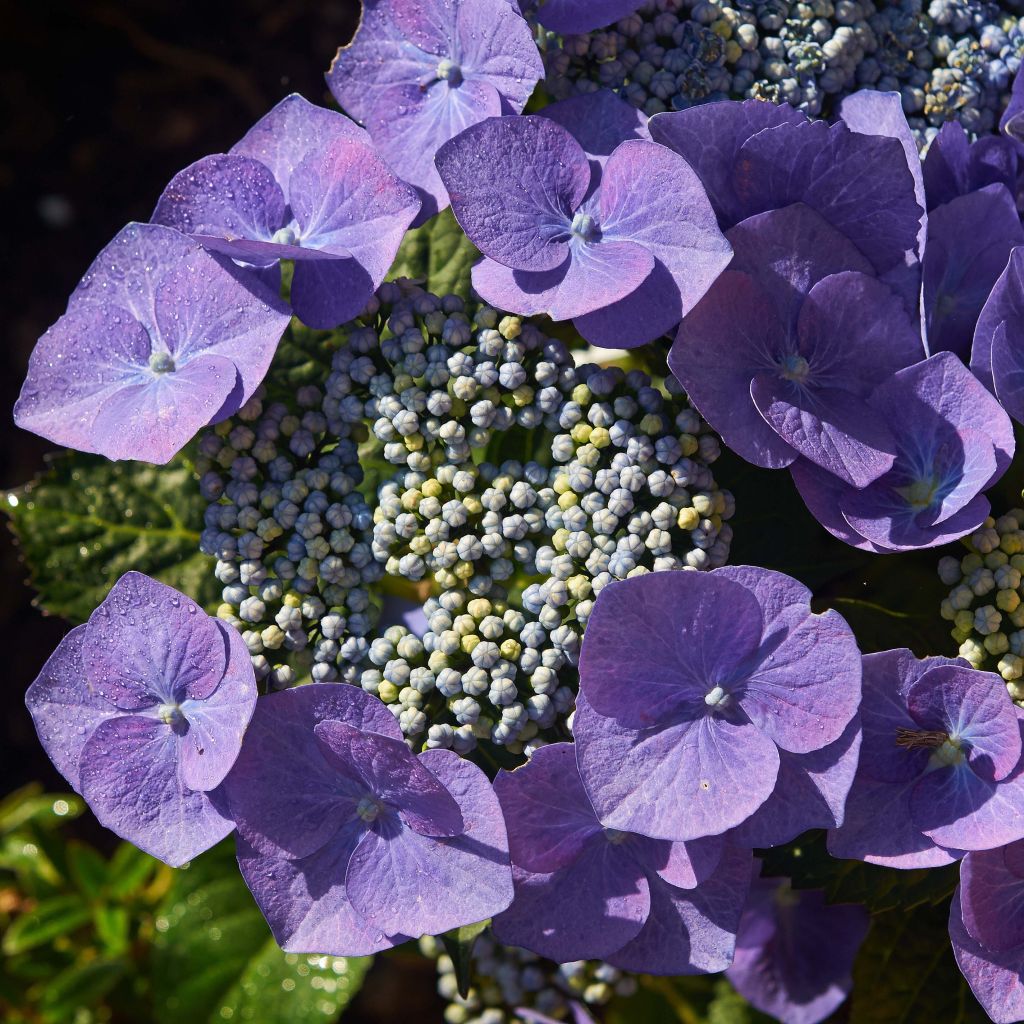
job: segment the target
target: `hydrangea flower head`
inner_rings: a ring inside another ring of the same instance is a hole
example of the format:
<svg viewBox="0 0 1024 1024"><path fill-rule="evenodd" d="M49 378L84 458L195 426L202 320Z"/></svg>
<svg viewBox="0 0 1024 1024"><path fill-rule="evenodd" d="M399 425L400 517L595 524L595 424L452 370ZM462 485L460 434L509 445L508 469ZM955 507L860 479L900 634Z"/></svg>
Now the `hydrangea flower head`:
<svg viewBox="0 0 1024 1024"><path fill-rule="evenodd" d="M919 337L898 296L874 276L851 270L820 277L802 298L781 308L775 280L760 281L767 271L753 266L764 251L764 230L803 218L808 224L795 230L811 231L819 215L800 204L743 222L730 232L743 255L750 272L727 269L681 325L668 362L696 406L733 449L755 464L775 468L791 465L800 455L853 487L863 487L890 470L896 457L897 440L885 421L872 413L868 401L879 385L897 371L924 356ZM807 266L790 257L782 267L802 277ZM791 283L787 289L798 295L805 283ZM818 237L827 244L833 233L825 230Z"/></svg>
<svg viewBox="0 0 1024 1024"><path fill-rule="evenodd" d="M1021 982L1024 968L1024 840L997 849L969 853L962 861L959 887L953 898L950 910L949 931L954 953L961 971L991 1020L999 1024L1011 1024L1024 1018L1024 986Z"/></svg>
<svg viewBox="0 0 1024 1024"><path fill-rule="evenodd" d="M204 157L178 173L163 191L152 220L194 236L209 250L261 267L285 258L296 261L290 295L297 316L310 327L330 329L360 313L384 279L405 233L420 208L414 190L394 175L370 144L369 136L344 116L316 106L293 93L262 118L229 153Z"/></svg>
<svg viewBox="0 0 1024 1024"><path fill-rule="evenodd" d="M158 225L130 224L100 253L70 298L68 310L38 341L14 412L16 424L62 445L114 459L136 459L165 464L204 426L230 416L248 400L262 381L290 316L281 301L257 280L240 280L237 268L227 267L179 232Z"/></svg>
<svg viewBox="0 0 1024 1024"><path fill-rule="evenodd" d="M581 777L604 826L677 841L719 834L744 822L768 800L777 786L782 751L805 755L839 741L856 715L860 699L860 656L846 621L832 609L820 615L810 613L810 592L795 580L774 571L742 566L718 569L708 573L657 572L609 584L600 594L591 613L580 656L580 691L574 727Z"/></svg>
<svg viewBox="0 0 1024 1024"><path fill-rule="evenodd" d="M1005 268L996 281L980 313L974 335L970 364L974 374L998 400L1006 411L1018 422L1024 422L1024 245L1012 249Z"/></svg>
<svg viewBox="0 0 1024 1024"><path fill-rule="evenodd" d="M724 973L737 991L756 1008L785 1024L817 1024L829 1016L846 998L851 990L853 962L869 928L869 917L863 906L827 904L821 891L792 889L787 879L761 878L753 880L740 924L733 963Z"/></svg>
<svg viewBox="0 0 1024 1024"><path fill-rule="evenodd" d="M313 684L269 695L261 700L227 791L237 824L239 861L244 876L280 944L287 951L361 955L392 946L411 936L434 934L485 919L508 906L513 895L506 832L499 805L483 772L449 750L431 750L413 756L392 713L376 698L350 685Z"/></svg>
<svg viewBox="0 0 1024 1024"><path fill-rule="evenodd" d="M352 43L340 49L326 77L330 90L344 110L367 128L377 148L395 171L419 191L423 204L419 224L449 204L446 190L432 162L439 147L461 131L489 117L520 112L544 71L532 34L516 5L508 0L364 0L361 24Z"/></svg>
<svg viewBox="0 0 1024 1024"><path fill-rule="evenodd" d="M986 850L1024 837L1024 763L1021 756L1021 731L1024 713L1013 704L998 676L972 669L963 661L940 658L917 659L906 649L864 656L864 696L861 707L863 735L860 766L849 796L844 826L830 833L828 846L831 854L899 868L933 867L957 860L964 850Z"/></svg>
<svg viewBox="0 0 1024 1024"><path fill-rule="evenodd" d="M463 132L439 150L436 161L458 221L485 258L473 268L473 286L489 303L523 314L547 313L554 320L572 319L584 338L602 346L629 347L648 342L672 328L703 294L727 264L733 253L719 230L702 185L683 159L668 149L643 139L628 138L615 148L601 169L591 164L584 146L564 127L547 116L491 118Z"/></svg>
<svg viewBox="0 0 1024 1024"><path fill-rule="evenodd" d="M991 507L982 492L1005 473L1014 449L1012 425L1000 406L952 353L942 352L894 374L871 394L866 405L877 418L886 422L897 443L896 459L888 472L860 490L802 459L791 467L800 494L815 517L833 535L854 546L882 553L936 546L970 533L984 521Z"/></svg>
<svg viewBox="0 0 1024 1024"><path fill-rule="evenodd" d="M536 20L548 30L564 35L584 33L613 23L628 16L643 5L643 0L538 0L520 0L520 5L527 14L535 13Z"/></svg>
<svg viewBox="0 0 1024 1024"><path fill-rule="evenodd" d="M76 627L62 641L26 694L26 702L43 745L55 766L83 797L103 825L171 866L179 866L228 835L233 828L221 785L236 760L258 694L247 648L237 632L204 613L184 594L134 571L120 578L86 624Z"/></svg>
<svg viewBox="0 0 1024 1024"><path fill-rule="evenodd" d="M523 947L559 962L600 957L621 968L659 974L690 974L722 970L732 959L735 930L749 880L751 854L715 836L689 843L664 841L603 826L581 780L572 743L539 747L527 764L511 773L501 772L493 785L507 822L515 888L514 904L493 922L494 935L505 944Z"/></svg>

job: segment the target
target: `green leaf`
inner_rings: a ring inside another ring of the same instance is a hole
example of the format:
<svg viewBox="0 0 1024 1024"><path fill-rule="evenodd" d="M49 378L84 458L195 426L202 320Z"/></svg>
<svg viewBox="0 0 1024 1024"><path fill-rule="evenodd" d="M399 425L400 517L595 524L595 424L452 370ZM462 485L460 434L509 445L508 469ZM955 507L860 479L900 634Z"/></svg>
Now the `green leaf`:
<svg viewBox="0 0 1024 1024"><path fill-rule="evenodd" d="M115 960L96 960L81 964L74 965L47 982L41 1000L42 1019L49 1024L62 1024L75 1018L76 1011L95 1007L123 976L125 969L123 964Z"/></svg>
<svg viewBox="0 0 1024 1024"><path fill-rule="evenodd" d="M107 863L99 853L90 847L80 842L70 842L67 848L68 869L72 878L79 890L87 900L94 901L99 898L107 879L108 868Z"/></svg>
<svg viewBox="0 0 1024 1024"><path fill-rule="evenodd" d="M26 487L6 493L4 504L29 572L29 580L38 592L37 602L47 611L77 623L85 620L118 578L130 568L144 572L184 592L205 606L216 605L217 590L212 561L197 549L205 508L190 461L182 454L163 467L134 462L112 462L95 455L69 452L49 458L49 467Z"/></svg>
<svg viewBox="0 0 1024 1024"><path fill-rule="evenodd" d="M429 291L440 296L450 293L468 297L471 285L470 269L481 254L465 235L449 207L420 227L407 232L387 278L406 277L421 283Z"/></svg>
<svg viewBox="0 0 1024 1024"><path fill-rule="evenodd" d="M955 962L947 933L948 907L927 905L910 912L896 910L874 917L871 929L855 964L850 1024L912 1024L919 1021L940 1021L944 1024L983 1024L989 1019L975 1001Z"/></svg>
<svg viewBox="0 0 1024 1024"><path fill-rule="evenodd" d="M94 923L98 939L108 954L118 956L125 952L129 945L131 921L127 907L115 905L99 905L94 910Z"/></svg>
<svg viewBox="0 0 1024 1024"><path fill-rule="evenodd" d="M108 891L113 898L122 898L132 895L145 886L160 867L160 862L129 843L123 842L117 848L109 863L108 872Z"/></svg>
<svg viewBox="0 0 1024 1024"><path fill-rule="evenodd" d="M441 939L447 953L453 962L459 994L464 998L468 997L472 979L472 951L477 939L490 923L489 919L452 930L442 935Z"/></svg>
<svg viewBox="0 0 1024 1024"><path fill-rule="evenodd" d="M284 954L275 943L260 912L240 876L231 844L222 844L178 873L158 916L151 965L156 1009L155 1024L180 1024L182 1020L198 1024L220 1024L225 1020L258 1020L263 1024L299 1024L334 1021L358 990L371 961L367 958L346 958Z"/></svg>
<svg viewBox="0 0 1024 1024"><path fill-rule="evenodd" d="M44 793L40 783L32 783L6 796L0 803L0 835L6 835L30 823L45 828L53 828L82 814L86 805L77 795Z"/></svg>
<svg viewBox="0 0 1024 1024"><path fill-rule="evenodd" d="M9 955L15 955L45 944L58 937L68 934L89 921L91 916L90 909L79 895L62 895L43 900L34 909L19 916L11 925L4 936L2 946L4 952Z"/></svg>

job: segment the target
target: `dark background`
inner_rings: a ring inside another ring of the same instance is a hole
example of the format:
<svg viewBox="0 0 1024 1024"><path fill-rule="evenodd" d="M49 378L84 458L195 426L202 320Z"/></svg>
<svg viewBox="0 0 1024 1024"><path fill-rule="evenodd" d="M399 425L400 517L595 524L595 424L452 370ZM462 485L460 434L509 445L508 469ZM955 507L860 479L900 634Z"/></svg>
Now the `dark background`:
<svg viewBox="0 0 1024 1024"><path fill-rule="evenodd" d="M358 20L359 0L0 0L0 437L0 490L23 483L41 469L49 443L14 427L11 414L35 340L63 313L68 296L97 253L127 221L147 220L164 185L175 172L208 153L225 151L282 97L296 90L315 103L330 104L323 76L338 46L350 39ZM42 752L23 704L24 692L68 626L33 607L18 556L6 527L0 525L0 639L6 655L0 693L0 794L37 779L58 792L68 788ZM432 964L404 958L380 962L345 1020L354 1024L401 1020L440 1020ZM101 844L102 831L88 817L74 826Z"/></svg>

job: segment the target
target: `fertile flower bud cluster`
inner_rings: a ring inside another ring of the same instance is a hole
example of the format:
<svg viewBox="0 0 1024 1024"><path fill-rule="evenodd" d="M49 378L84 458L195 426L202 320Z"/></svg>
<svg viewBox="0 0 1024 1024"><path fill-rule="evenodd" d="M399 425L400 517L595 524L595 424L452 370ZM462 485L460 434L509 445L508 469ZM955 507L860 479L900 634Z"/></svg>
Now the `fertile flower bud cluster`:
<svg viewBox="0 0 1024 1024"><path fill-rule="evenodd" d="M564 724L574 705L574 667L582 633L597 594L611 581L663 569L712 569L727 562L733 497L718 487L708 467L719 455L719 442L670 380L663 391L645 373L576 363L569 349L520 318L504 316L488 306L470 309L456 295L439 298L406 282L385 285L362 319L342 330L321 383L298 389L295 410L256 399L199 441L203 495L210 501L201 546L218 559L216 574L224 586L219 614L242 631L259 678L278 690L301 680L355 682L390 706L408 738L467 754L483 738L520 754L526 745L568 738ZM407 595L431 593L424 605L425 632L380 620L381 602L370 586L386 576Z"/></svg>
<svg viewBox="0 0 1024 1024"><path fill-rule="evenodd" d="M941 605L941 616L954 624L951 634L960 646L958 653L976 668L1000 672L1014 701L1024 702L1024 595L1024 509L1014 509L997 519L989 517L981 528L962 540L969 553L960 559L948 556L939 561L939 577L953 589Z"/></svg>
<svg viewBox="0 0 1024 1024"><path fill-rule="evenodd" d="M556 1019L570 1019L570 1001L592 1008L605 1005L615 996L630 996L637 990L634 976L600 961L579 961L557 964L520 948L500 945L486 932L476 940L472 952L473 984L466 997L459 996L454 966L438 938L426 937L420 941L421 951L437 961L439 994L449 1002L444 1015L445 1024L516 1024L519 1020L508 1007L525 1007Z"/></svg>
<svg viewBox="0 0 1024 1024"><path fill-rule="evenodd" d="M900 92L909 122L923 145L946 120L958 119L969 132L993 132L1024 51L1024 24L1018 4L963 0L900 0L894 3L873 3L868 0L754 3L742 0L730 4L697 0L647 0L635 13L601 30L562 38L550 32L542 34L548 91L557 99L607 86L649 115L713 100L748 97L788 103L813 115L832 113L831 100L861 88Z"/></svg>

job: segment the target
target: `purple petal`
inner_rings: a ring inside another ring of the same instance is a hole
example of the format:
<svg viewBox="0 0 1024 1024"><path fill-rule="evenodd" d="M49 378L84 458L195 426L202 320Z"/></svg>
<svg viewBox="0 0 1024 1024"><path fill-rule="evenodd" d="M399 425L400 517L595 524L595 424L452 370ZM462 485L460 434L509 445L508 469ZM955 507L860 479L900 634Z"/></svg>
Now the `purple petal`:
<svg viewBox="0 0 1024 1024"><path fill-rule="evenodd" d="M1014 78L1009 102L1001 118L998 130L1018 143L1024 142L1024 126L1021 116L1024 111L1024 76L1017 74Z"/></svg>
<svg viewBox="0 0 1024 1024"><path fill-rule="evenodd" d="M570 224L590 185L590 170L586 154L570 133L552 120L537 116L509 118L491 117L471 127L439 149L435 163L448 192L454 214L472 242L486 255L505 266L528 271L552 270L564 264L569 251Z"/></svg>
<svg viewBox="0 0 1024 1024"><path fill-rule="evenodd" d="M774 302L749 275L726 270L682 323L669 355L669 367L703 417L719 432L727 445L748 461L766 468L780 468L790 465L798 455L762 418L750 398L750 382L757 372L774 370L776 353L788 329L777 318Z"/></svg>
<svg viewBox="0 0 1024 1024"><path fill-rule="evenodd" d="M327 720L319 723L313 730L321 753L329 764L347 773L354 772L365 784L374 797L396 809L407 826L420 835L448 837L464 834L464 824L458 805L443 786L411 752L403 740L370 732L363 732L344 722Z"/></svg>
<svg viewBox="0 0 1024 1024"><path fill-rule="evenodd" d="M845 482L807 460L799 459L790 468L792 478L803 501L818 523L834 536L850 545L867 551L884 552L892 549L874 544L856 531L841 512L840 503L848 495L850 488Z"/></svg>
<svg viewBox="0 0 1024 1024"><path fill-rule="evenodd" d="M1024 1018L1024 987L1021 983L1021 975L1024 968L1024 951L1019 948L1003 952L988 951L971 937L964 926L961 909L961 891L954 894L950 910L949 932L954 954L960 969L987 1014L995 1024L1011 1024Z"/></svg>
<svg viewBox="0 0 1024 1024"><path fill-rule="evenodd" d="M938 867L954 862L963 855L962 851L944 849L917 828L911 819L911 798L914 782L880 782L858 775L849 793L842 826L828 833L828 852L835 858L856 859L883 866L902 869Z"/></svg>
<svg viewBox="0 0 1024 1024"><path fill-rule="evenodd" d="M654 869L659 877L668 884L678 888L693 889L712 876L721 860L727 844L723 836L711 836L686 842L649 841L656 844L657 854L646 862L646 866Z"/></svg>
<svg viewBox="0 0 1024 1024"><path fill-rule="evenodd" d="M943 847L967 850L988 849L1007 844L1024 837L1024 765L1019 765L1011 775L999 782L990 782L980 777L965 762L955 766L939 768L926 774L914 785L910 800L911 817L915 827Z"/></svg>
<svg viewBox="0 0 1024 1024"><path fill-rule="evenodd" d="M343 826L323 848L300 860L256 848L240 832L237 836L238 863L243 877L272 930L275 940L287 952L324 954L340 956L360 956L374 953L405 941L406 936L387 936L364 920L353 908L344 888L345 872L355 846L366 830L361 820Z"/></svg>
<svg viewBox="0 0 1024 1024"><path fill-rule="evenodd" d="M964 926L972 938L990 950L1005 951L1024 947L1024 878L1021 873L1020 857L1022 844L1016 843L1004 848L967 854L961 866L960 904ZM1024 960L1024 949L1020 949L1021 959Z"/></svg>
<svg viewBox="0 0 1024 1024"><path fill-rule="evenodd" d="M342 114L310 103L296 92L283 99L252 127L238 143L230 149L230 154L256 159L269 169L286 196L288 196L292 171L311 151L322 150L337 139L346 139L366 143L370 142L368 134Z"/></svg>
<svg viewBox="0 0 1024 1024"><path fill-rule="evenodd" d="M538 21L546 28L561 35L585 33L604 26L609 26L637 10L642 4L641 0L544 0L537 15Z"/></svg>
<svg viewBox="0 0 1024 1024"><path fill-rule="evenodd" d="M371 924L388 931L411 935L434 934L487 919L508 907L513 897L512 877L508 862L508 843L501 808L484 773L474 765L448 750L430 750L419 756L422 765L438 779L459 805L465 824L465 834L450 838L434 838L400 827L390 830L382 817L376 824L382 827L367 832L351 856L345 878L345 891L355 910Z"/></svg>
<svg viewBox="0 0 1024 1024"><path fill-rule="evenodd" d="M1024 337L1021 325L1024 321L1024 247L1018 247L1012 251L1006 268L994 286L978 320L971 357L971 369L990 391L994 392L1009 414L1019 421L1024 421L1024 361L1020 354Z"/></svg>
<svg viewBox="0 0 1024 1024"><path fill-rule="evenodd" d="M734 565L723 567L713 571L715 576L736 582L752 593L761 607L763 624L763 637L769 637L776 632L781 618L790 623L795 616L797 622L806 617L813 593L797 580L783 573L754 566Z"/></svg>
<svg viewBox="0 0 1024 1024"><path fill-rule="evenodd" d="M646 116L609 89L600 89L594 92L579 94L545 107L538 113L559 123L576 138L591 162L592 183L596 184L608 159L619 144L629 139L649 139Z"/></svg>
<svg viewBox="0 0 1024 1024"><path fill-rule="evenodd" d="M573 746L567 742L540 747L526 764L512 772L500 771L493 784L508 826L510 855L513 863L527 872L540 874L554 872L576 859L590 838L602 830L578 773Z"/></svg>
<svg viewBox="0 0 1024 1024"><path fill-rule="evenodd" d="M857 768L861 744L860 719L854 718L838 740L820 750L801 755L780 751L780 767L774 791L765 803L750 817L729 833L729 839L739 845L755 848L766 848L786 843L811 828L836 828L843 823L846 802Z"/></svg>
<svg viewBox="0 0 1024 1024"><path fill-rule="evenodd" d="M631 140L621 144L610 157L604 169L598 196L602 231L605 239L624 239L640 243L667 268L675 283L678 299L678 319L682 319L703 296L732 258L732 249L718 228L714 212L699 178L682 157L663 146L644 140Z"/></svg>
<svg viewBox="0 0 1024 1024"><path fill-rule="evenodd" d="M71 630L62 640L27 691L25 701L40 740L50 760L76 791L80 791L79 770L82 749L98 725L117 714L117 709L97 692L87 679L82 664L82 651L87 642L87 625L80 625Z"/></svg>
<svg viewBox="0 0 1024 1024"><path fill-rule="evenodd" d="M732 961L737 930L750 879L752 859L750 851L728 846L715 873L698 888L691 890L675 888L656 878L649 878L651 893L651 912L643 929L637 937L608 959L613 965L627 970L658 974L692 974L722 971Z"/></svg>
<svg viewBox="0 0 1024 1024"><path fill-rule="evenodd" d="M639 933L650 912L650 888L642 869L625 850L608 842L600 834L585 846L578 857L560 870L550 874L534 874L514 867L515 897L511 907L494 920L492 927L496 938L504 944L523 947L561 963L587 958L603 958L619 949Z"/></svg>
<svg viewBox="0 0 1024 1024"><path fill-rule="evenodd" d="M217 154L200 159L174 176L163 191L151 220L190 235L207 235L229 239L242 238L268 241L287 222L285 196L269 168L257 160L245 156Z"/></svg>
<svg viewBox="0 0 1024 1024"><path fill-rule="evenodd" d="M924 181L930 209L991 184L1000 183L1015 192L1019 160L1015 144L1011 139L1000 137L983 137L972 143L958 121L946 121L929 145L927 156L923 164Z"/></svg>
<svg viewBox="0 0 1024 1024"><path fill-rule="evenodd" d="M639 731L623 727L614 719L598 715L581 696L577 704L574 727L580 772L599 818L608 827L676 841L694 839L721 833L747 819L772 793L778 772L779 754L777 746L754 726L711 716L670 726Z"/></svg>
<svg viewBox="0 0 1024 1024"><path fill-rule="evenodd" d="M827 276L853 270L871 276L874 272L872 266L854 245L819 214L801 202L787 207L755 215L731 227L726 236L735 251L730 270L744 273L759 281L777 305L780 319L784 322L795 320L801 306L813 286ZM921 347L919 340L917 347L920 357Z"/></svg>
<svg viewBox="0 0 1024 1024"><path fill-rule="evenodd" d="M933 210L929 222L928 247L924 264L923 300L927 321L928 344L931 352L950 351L967 361L979 315L994 286L1006 267L1011 250L1024 242L1024 231L1021 227L1013 197L1003 185L997 184L955 199Z"/></svg>
<svg viewBox="0 0 1024 1024"><path fill-rule="evenodd" d="M994 782L1005 778L1014 770L1021 758L1020 714L993 674L974 670L960 665L947 665L929 669L907 693L907 707L911 716L923 729L947 732L953 739L967 743L966 755L971 768L980 778Z"/></svg>
<svg viewBox="0 0 1024 1024"><path fill-rule="evenodd" d="M121 577L89 619L82 661L85 673L93 690L122 710L136 710L160 704L209 697L224 676L227 663L227 640L217 621L198 608L192 600L172 588L133 570Z"/></svg>
<svg viewBox="0 0 1024 1024"><path fill-rule="evenodd" d="M236 397L232 403L228 401L236 392L238 377L235 365L227 358L214 354L201 354L171 372L157 375L142 369L137 379L126 383L115 392L108 395L96 411L91 431L93 443L109 459L138 459L157 464L165 464L207 424L223 417L221 413L228 402L228 415L241 404Z"/></svg>
<svg viewBox="0 0 1024 1024"><path fill-rule="evenodd" d="M818 121L784 124L753 136L742 145L733 173L735 189L744 217L798 202L807 204L858 247L880 274L906 265L907 254L915 251L922 212L915 195L915 185L901 144L895 139L857 134L841 123L831 125Z"/></svg>
<svg viewBox="0 0 1024 1024"><path fill-rule="evenodd" d="M355 728L401 739L401 732L393 716L380 701L355 687L329 684L312 684L260 697L239 756L225 784L233 815L248 843L261 852L278 857L303 858L324 846L343 824L338 811L351 809L360 797L346 783L346 779L326 762L314 738L315 725L326 720L346 722Z"/></svg>
<svg viewBox="0 0 1024 1024"><path fill-rule="evenodd" d="M181 706L189 726L187 733L179 738L179 753L182 781L189 789L209 791L220 785L237 759L246 729L255 708L257 697L256 681L248 650L238 631L218 621L213 620L224 638L228 653L226 670L214 691L200 700L188 700Z"/></svg>
<svg viewBox="0 0 1024 1024"><path fill-rule="evenodd" d="M637 729L671 724L707 708L704 697L716 687L743 681L762 638L762 614L756 598L737 582L709 574L665 572L610 583L601 593L590 616L580 656L580 690L596 713L615 718L620 725Z"/></svg>
<svg viewBox="0 0 1024 1024"><path fill-rule="evenodd" d="M895 440L885 424L874 418L864 399L840 388L818 387L806 388L771 374L755 375L750 385L751 398L761 415L783 440L807 459L855 487L864 487L891 469L896 453Z"/></svg>
<svg viewBox="0 0 1024 1024"><path fill-rule="evenodd" d="M352 319L365 309L374 289L372 279L356 259L339 258L296 262L291 289L291 298L296 314L303 323L316 329L331 329L348 320Z"/></svg>
<svg viewBox="0 0 1024 1024"><path fill-rule="evenodd" d="M171 727L154 718L130 715L107 719L96 728L81 751L81 793L101 824L146 852L177 868L227 836L235 828L219 790L211 794L188 789L180 779L177 755L177 738Z"/></svg>
<svg viewBox="0 0 1024 1024"><path fill-rule="evenodd" d="M756 133L785 124L799 125L806 122L806 115L785 104L778 105L758 100L748 100L743 102L723 101L698 105L682 111L656 114L648 124L653 141L665 145L679 153L696 172L704 185L722 228L726 230L749 215L735 190L734 166L745 142Z"/></svg>

